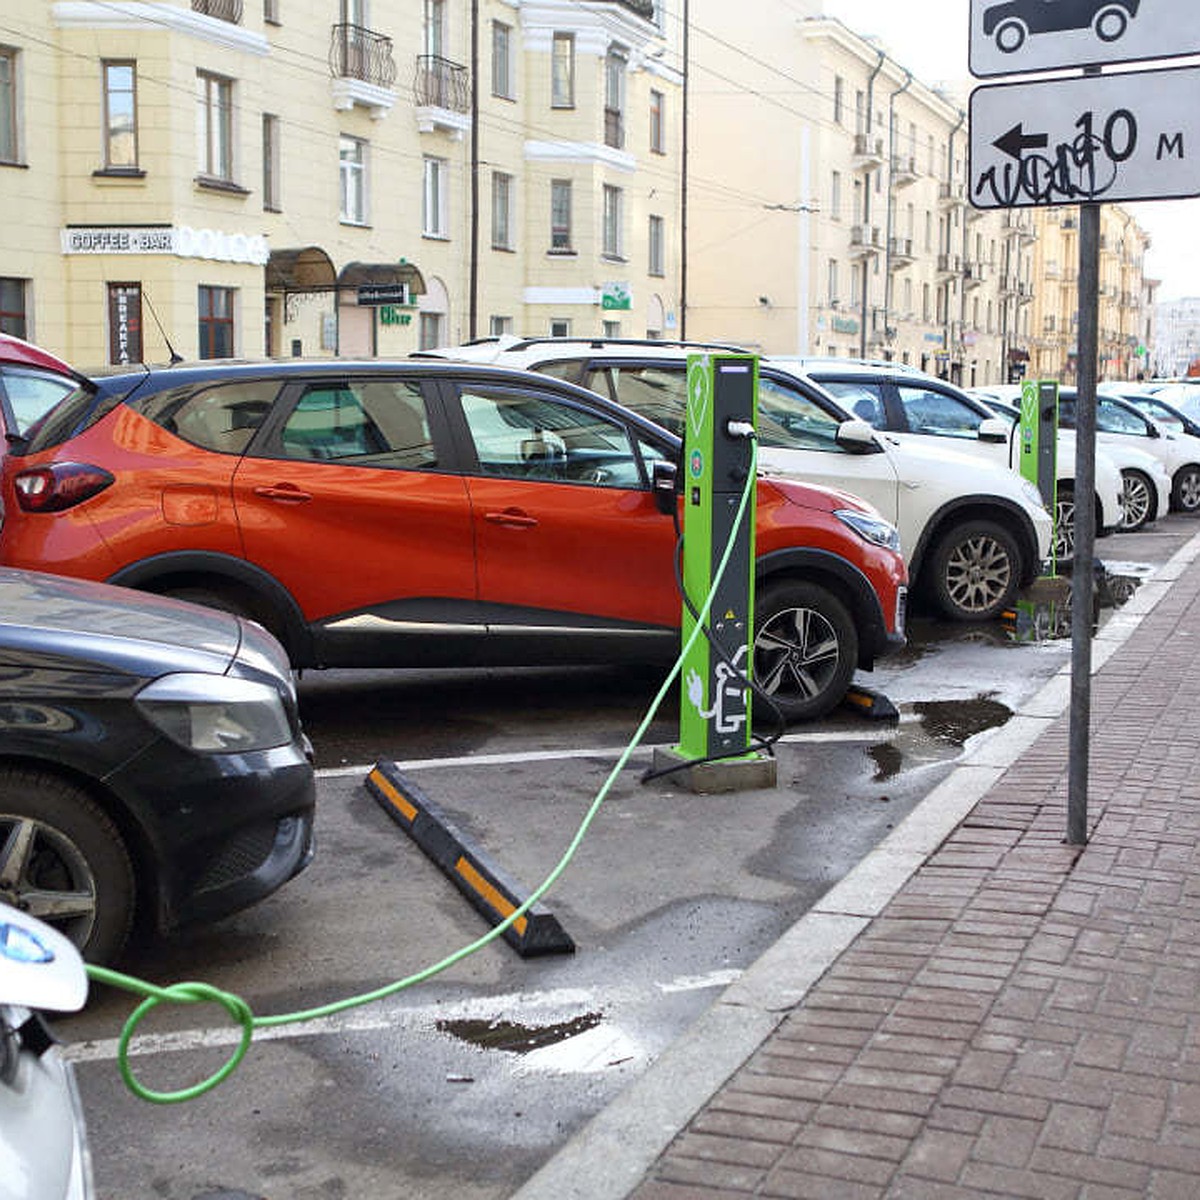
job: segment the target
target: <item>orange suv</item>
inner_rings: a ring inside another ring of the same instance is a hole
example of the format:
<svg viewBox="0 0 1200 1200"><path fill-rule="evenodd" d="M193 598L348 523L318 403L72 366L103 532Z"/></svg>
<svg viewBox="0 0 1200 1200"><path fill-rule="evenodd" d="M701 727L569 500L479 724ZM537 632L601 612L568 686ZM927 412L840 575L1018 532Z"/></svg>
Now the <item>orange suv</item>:
<svg viewBox="0 0 1200 1200"><path fill-rule="evenodd" d="M673 477L680 441L644 418L571 384L521 371L459 363L326 361L178 366L103 377L83 384L51 411L4 463L0 558L5 564L116 583L196 601L258 619L284 643L294 666L464 666L670 660L678 649L680 605L674 579ZM903 643L906 574L895 531L873 508L842 492L765 478L758 483L755 673L791 720L820 716L842 700L853 673Z"/></svg>

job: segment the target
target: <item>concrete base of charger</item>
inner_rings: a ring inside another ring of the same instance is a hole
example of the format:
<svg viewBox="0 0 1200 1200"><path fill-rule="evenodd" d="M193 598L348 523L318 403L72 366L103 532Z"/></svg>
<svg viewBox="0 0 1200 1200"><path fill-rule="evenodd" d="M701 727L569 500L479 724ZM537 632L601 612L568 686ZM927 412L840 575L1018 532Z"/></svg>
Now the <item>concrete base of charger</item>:
<svg viewBox="0 0 1200 1200"><path fill-rule="evenodd" d="M696 763L673 748L659 748L654 749L652 770L657 771L678 767L667 779L673 780L685 789L697 794L714 794L772 788L777 785L777 764L774 758L757 753L738 758L725 759L714 762Z"/></svg>

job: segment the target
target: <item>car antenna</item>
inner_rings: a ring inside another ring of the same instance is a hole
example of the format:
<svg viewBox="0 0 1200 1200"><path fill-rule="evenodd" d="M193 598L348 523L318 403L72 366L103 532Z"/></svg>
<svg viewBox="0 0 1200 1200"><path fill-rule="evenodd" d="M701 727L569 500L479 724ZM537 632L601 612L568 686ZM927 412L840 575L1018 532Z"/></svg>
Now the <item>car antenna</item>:
<svg viewBox="0 0 1200 1200"><path fill-rule="evenodd" d="M162 324L157 315L156 311L147 294L143 291L143 298L152 315L170 355L169 364L173 366L185 361L175 350L170 341Z"/></svg>

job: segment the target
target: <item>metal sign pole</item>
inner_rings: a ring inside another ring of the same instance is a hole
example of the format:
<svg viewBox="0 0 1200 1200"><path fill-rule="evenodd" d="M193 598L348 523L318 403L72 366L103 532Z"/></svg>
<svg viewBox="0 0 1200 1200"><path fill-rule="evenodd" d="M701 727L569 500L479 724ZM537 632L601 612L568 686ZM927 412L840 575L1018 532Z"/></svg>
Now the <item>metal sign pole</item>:
<svg viewBox="0 0 1200 1200"><path fill-rule="evenodd" d="M1094 203L1081 204L1078 315L1078 382L1076 412L1075 541L1072 580L1072 673L1070 714L1067 843L1082 846L1088 841L1088 784L1090 745L1091 675L1095 531L1094 497L1095 491L1096 397L1098 361L1099 250L1101 205Z"/></svg>

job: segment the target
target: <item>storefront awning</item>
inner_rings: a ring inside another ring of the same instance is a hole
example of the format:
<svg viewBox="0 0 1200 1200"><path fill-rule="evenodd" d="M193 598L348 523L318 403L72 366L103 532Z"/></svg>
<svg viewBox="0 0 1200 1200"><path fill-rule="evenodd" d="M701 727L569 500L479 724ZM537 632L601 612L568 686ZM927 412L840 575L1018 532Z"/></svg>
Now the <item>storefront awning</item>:
<svg viewBox="0 0 1200 1200"><path fill-rule="evenodd" d="M330 257L320 247L309 246L300 248L272 250L265 268L266 275L265 286L267 292L302 292L331 290L338 282Z"/></svg>
<svg viewBox="0 0 1200 1200"><path fill-rule="evenodd" d="M343 267L337 277L339 287L362 287L366 285L406 285L411 295L423 295L426 290L425 282L418 268L404 259L394 263L374 263L352 262Z"/></svg>

